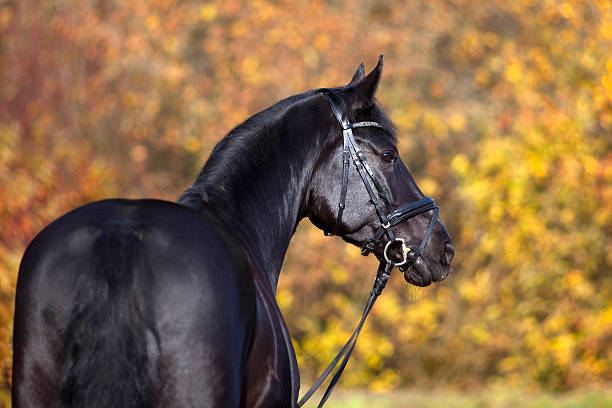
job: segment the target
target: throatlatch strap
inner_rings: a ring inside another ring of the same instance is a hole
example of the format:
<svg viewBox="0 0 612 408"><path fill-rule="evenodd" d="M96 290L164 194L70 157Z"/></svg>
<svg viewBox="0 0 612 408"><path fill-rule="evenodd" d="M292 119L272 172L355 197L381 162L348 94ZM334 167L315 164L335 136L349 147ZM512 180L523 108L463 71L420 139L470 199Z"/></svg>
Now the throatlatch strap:
<svg viewBox="0 0 612 408"><path fill-rule="evenodd" d="M331 394L344 370L352 353L359 335L364 325L366 319L373 307L376 300L385 287L395 264L393 262L387 263L383 261L379 266L373 287L370 294L361 318L355 330L347 342L330 364L313 385L303 396L299 401L297 405L299 407L303 406L331 373L338 363L339 360L344 356L324 394L318 406L320 408L323 406Z"/></svg>

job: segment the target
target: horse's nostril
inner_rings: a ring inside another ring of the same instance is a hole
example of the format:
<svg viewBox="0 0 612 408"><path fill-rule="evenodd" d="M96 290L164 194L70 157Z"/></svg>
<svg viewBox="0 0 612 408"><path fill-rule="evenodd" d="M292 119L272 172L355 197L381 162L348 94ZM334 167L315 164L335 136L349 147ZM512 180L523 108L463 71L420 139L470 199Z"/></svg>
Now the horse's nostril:
<svg viewBox="0 0 612 408"><path fill-rule="evenodd" d="M444 251L444 257L445 265L450 265L455 253L454 246L449 242L445 244Z"/></svg>

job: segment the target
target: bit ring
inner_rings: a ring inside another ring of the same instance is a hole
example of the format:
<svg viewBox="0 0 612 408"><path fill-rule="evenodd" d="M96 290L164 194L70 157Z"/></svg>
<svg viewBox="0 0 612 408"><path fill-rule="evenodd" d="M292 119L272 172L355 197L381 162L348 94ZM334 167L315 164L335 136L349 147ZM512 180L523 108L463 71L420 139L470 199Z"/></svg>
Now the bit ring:
<svg viewBox="0 0 612 408"><path fill-rule="evenodd" d="M391 261L388 255L388 250L392 243L399 242L401 243L403 259L400 263L395 263L395 266L399 266L404 265L407 261L408 253L413 250L412 249L406 245L405 240L402 238L395 238L395 240L391 241L391 240L386 243L383 254L386 261L390 263L394 261Z"/></svg>

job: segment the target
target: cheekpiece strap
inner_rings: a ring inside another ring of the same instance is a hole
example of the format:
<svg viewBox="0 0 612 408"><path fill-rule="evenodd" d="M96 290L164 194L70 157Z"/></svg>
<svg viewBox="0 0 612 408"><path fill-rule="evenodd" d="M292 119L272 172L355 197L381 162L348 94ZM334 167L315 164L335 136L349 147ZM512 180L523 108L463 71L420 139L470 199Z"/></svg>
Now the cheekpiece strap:
<svg viewBox="0 0 612 408"><path fill-rule="evenodd" d="M352 129L360 127L376 127L384 130L390 133L385 127L378 123L368 121L351 123L347 117L342 114L337 97L332 92L324 92L323 95L328 99L333 113L343 130L343 141L344 145L343 156L343 176L339 206L335 225L331 232L325 235L336 235L339 230L345 205L348 182L348 176L350 164L348 160L349 154L358 171L376 209L382 225L388 224L387 216L387 212L390 212L390 204L387 196L378 179L367 162L353 135ZM388 211L384 211L378 200L377 196L369 181L370 179ZM385 228L385 232L389 235L389 239L394 240L395 237L390 229Z"/></svg>

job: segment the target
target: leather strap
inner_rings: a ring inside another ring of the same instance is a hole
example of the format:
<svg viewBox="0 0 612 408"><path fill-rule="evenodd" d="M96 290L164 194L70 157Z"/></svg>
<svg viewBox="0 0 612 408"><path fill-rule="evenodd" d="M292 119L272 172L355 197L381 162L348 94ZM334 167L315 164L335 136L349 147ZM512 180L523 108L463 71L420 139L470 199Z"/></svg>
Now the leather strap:
<svg viewBox="0 0 612 408"><path fill-rule="evenodd" d="M343 172L339 206L335 226L328 235L336 235L340 227L346 199L350 161L352 160L362 180L380 219L381 224L374 236L366 239L361 249L362 255L367 255L379 245L383 236L387 234L389 241L397 241L390 228L425 211L433 210L433 214L426 232L418 248L405 255L406 261L412 263L421 255L430 237L438 217L438 208L432 198L426 197L391 211L388 197L355 140L352 129L366 127L374 127L379 128L390 134L392 133L379 123L368 121L352 123L341 112L337 98L333 93L327 91L323 93L329 102L333 113L342 127L343 139ZM352 335L326 369L299 401L297 406L301 407L314 393L337 366L336 370L318 406L323 407L339 380L346 366L358 339L366 319L378 297L382 292L395 265L392 261L387 262L381 261L377 273L374 284L358 325ZM386 213L377 198L380 197L388 211ZM379 196L373 191L372 184L377 191Z"/></svg>
<svg viewBox="0 0 612 408"><path fill-rule="evenodd" d="M421 254L430 236L436 221L437 221L438 209L434 200L430 197L425 197L417 201L408 204L396 210L388 216L388 221L390 228L402 222L419 214L433 209L434 213L432 217L427 231L418 248L422 248L418 251L414 251L412 255L417 256ZM373 237L368 238L362 247L362 255L367 255L379 245L386 231L381 225Z"/></svg>
<svg viewBox="0 0 612 408"><path fill-rule="evenodd" d="M427 243L432 232L438 216L439 207L435 207L434 210L431 220L425 235L418 248L414 253L413 256L415 259L420 256L424 249Z"/></svg>
<svg viewBox="0 0 612 408"><path fill-rule="evenodd" d="M332 92L327 91L323 93L328 100L334 115L342 127L343 137L343 174L339 206L335 224L331 232L325 235L336 235L340 228L343 213L346 206L349 166L348 156L350 156L361 178L381 221L381 225L373 237L366 238L361 249L362 255L366 256L380 245L382 237L386 234L391 241L396 240L391 228L401 222L429 210L435 210L428 229L429 233L425 235L418 248L424 248L428 240L437 218L437 206L432 198L426 197L392 211L388 196L363 154L353 135L352 129L366 127L377 127L390 134L389 130L379 123L371 121L366 121L351 123L347 117L341 112L339 100ZM380 204L378 197L382 200L387 210L386 213ZM422 249L413 254L417 256L422 253ZM378 195L374 192L375 188ZM370 180L375 187L371 185Z"/></svg>
<svg viewBox="0 0 612 408"><path fill-rule="evenodd" d="M331 233L325 235L337 235L340 226L345 205L347 191L349 170L350 166L350 153L345 139L343 155L343 173L341 189L341 196L338 208L338 212L335 225Z"/></svg>
<svg viewBox="0 0 612 408"><path fill-rule="evenodd" d="M303 406L331 373L338 364L342 357L342 360L330 382L318 406L320 408L325 404L339 380L347 364L363 327L366 319L374 305L375 301L382 292L386 285L392 270L395 265L393 262L389 263L381 262L378 269L374 284L358 325L347 342L321 375L299 401L297 405L299 407Z"/></svg>
<svg viewBox="0 0 612 408"><path fill-rule="evenodd" d="M376 127L384 130L385 132L390 133L388 129L376 122L372 122L366 121L362 122L350 123L346 116L342 114L336 96L330 92L324 92L325 97L329 100L330 106L335 117L342 127L343 133L344 150L343 155L343 176L341 194L338 214L336 218L336 224L330 233L326 233L326 235L336 235L340 227L343 212L345 207L346 191L348 180L348 165L345 154L347 147L351 157L369 194L383 225L387 223L387 217L368 179L372 180L373 184L388 210L390 206L387 195L381 185L365 158L354 137L352 131L353 128L364 127ZM391 230L385 228L390 240L394 240L395 238ZM346 173L347 178L343 177Z"/></svg>
<svg viewBox="0 0 612 408"><path fill-rule="evenodd" d="M433 209L437 207L434 200L430 197L424 197L424 198L401 207L391 213L388 217L389 222L391 226L394 226L409 218L411 218L423 212Z"/></svg>

